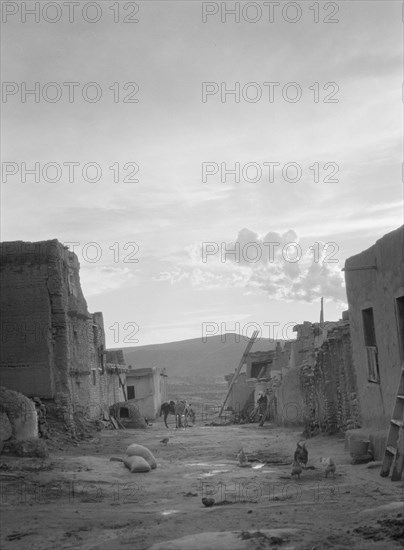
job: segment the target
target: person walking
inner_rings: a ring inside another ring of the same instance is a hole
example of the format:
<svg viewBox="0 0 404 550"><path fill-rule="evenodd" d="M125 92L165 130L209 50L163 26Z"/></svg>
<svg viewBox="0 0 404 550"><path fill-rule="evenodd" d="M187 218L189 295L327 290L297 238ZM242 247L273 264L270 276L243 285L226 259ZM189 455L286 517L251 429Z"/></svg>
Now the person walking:
<svg viewBox="0 0 404 550"><path fill-rule="evenodd" d="M257 401L258 406L259 410L259 426L261 427L263 426L266 419L267 413L268 398L269 390L267 389L264 394L261 393Z"/></svg>

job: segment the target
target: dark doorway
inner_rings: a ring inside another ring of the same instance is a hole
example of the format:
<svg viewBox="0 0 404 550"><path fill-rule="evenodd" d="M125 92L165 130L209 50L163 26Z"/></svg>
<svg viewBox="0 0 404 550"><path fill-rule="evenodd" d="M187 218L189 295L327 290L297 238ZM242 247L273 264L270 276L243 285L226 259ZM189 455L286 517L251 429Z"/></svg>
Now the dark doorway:
<svg viewBox="0 0 404 550"><path fill-rule="evenodd" d="M133 386L127 386L127 398L128 400L135 399L135 387Z"/></svg>
<svg viewBox="0 0 404 550"><path fill-rule="evenodd" d="M120 418L129 418L129 412L128 408L125 407L121 407L120 410Z"/></svg>
<svg viewBox="0 0 404 550"><path fill-rule="evenodd" d="M258 378L261 373L261 377L265 377L267 373L267 368L270 364L267 362L253 362L251 368L251 378Z"/></svg>
<svg viewBox="0 0 404 550"><path fill-rule="evenodd" d="M362 309L363 331L367 358L368 378L368 382L380 383L380 378L377 346L374 319L373 308Z"/></svg>

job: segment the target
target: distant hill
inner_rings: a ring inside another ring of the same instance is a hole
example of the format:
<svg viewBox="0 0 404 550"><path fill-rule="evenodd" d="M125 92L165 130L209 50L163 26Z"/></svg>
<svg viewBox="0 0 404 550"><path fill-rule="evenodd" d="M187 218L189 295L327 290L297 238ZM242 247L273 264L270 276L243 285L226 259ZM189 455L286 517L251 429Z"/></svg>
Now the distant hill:
<svg viewBox="0 0 404 550"><path fill-rule="evenodd" d="M223 380L224 375L233 372L238 365L248 342L244 337L234 333L229 333L222 336L214 336L208 337L205 343L199 338L160 344L123 348L124 355L126 364L137 368L157 366L166 368L169 377L175 377L199 379L210 379ZM261 338L254 343L251 351L266 351L274 349L277 341Z"/></svg>

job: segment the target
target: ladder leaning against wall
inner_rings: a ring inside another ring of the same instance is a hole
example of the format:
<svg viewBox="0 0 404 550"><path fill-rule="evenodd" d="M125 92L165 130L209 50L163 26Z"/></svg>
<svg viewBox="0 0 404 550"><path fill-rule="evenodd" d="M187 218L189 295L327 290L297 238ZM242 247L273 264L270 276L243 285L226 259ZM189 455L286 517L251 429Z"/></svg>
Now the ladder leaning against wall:
<svg viewBox="0 0 404 550"><path fill-rule="evenodd" d="M398 481L401 479L404 467L404 363L403 363L398 386L396 398L387 439L384 459L380 473L381 477L389 477L391 467L393 464L391 479L393 481Z"/></svg>

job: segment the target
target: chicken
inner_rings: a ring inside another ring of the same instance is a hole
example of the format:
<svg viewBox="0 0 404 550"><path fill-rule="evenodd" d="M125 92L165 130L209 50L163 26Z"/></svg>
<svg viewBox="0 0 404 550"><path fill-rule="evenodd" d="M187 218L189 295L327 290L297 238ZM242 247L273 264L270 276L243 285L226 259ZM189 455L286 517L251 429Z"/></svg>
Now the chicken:
<svg viewBox="0 0 404 550"><path fill-rule="evenodd" d="M294 460L295 462L299 462L304 468L307 464L308 460L308 451L304 442L302 446L300 443L297 443L297 447L294 454Z"/></svg>
<svg viewBox="0 0 404 550"><path fill-rule="evenodd" d="M237 458L239 462L239 464L243 465L244 464L247 462L247 457L242 447L237 455Z"/></svg>
<svg viewBox="0 0 404 550"><path fill-rule="evenodd" d="M300 463L298 461L294 460L292 467L291 476L297 476L300 480L300 476L302 472L302 467Z"/></svg>
<svg viewBox="0 0 404 550"><path fill-rule="evenodd" d="M327 458L321 457L319 462L325 466L325 477L327 478L329 473L332 473L333 478L335 477L336 467L334 460L330 457Z"/></svg>
<svg viewBox="0 0 404 550"><path fill-rule="evenodd" d="M210 507L214 505L215 504L215 500L212 498L208 498L204 497L202 498L202 502L206 507Z"/></svg>
<svg viewBox="0 0 404 550"><path fill-rule="evenodd" d="M168 441L169 443L169 438L167 437L163 439L159 442L162 444L167 445Z"/></svg>

